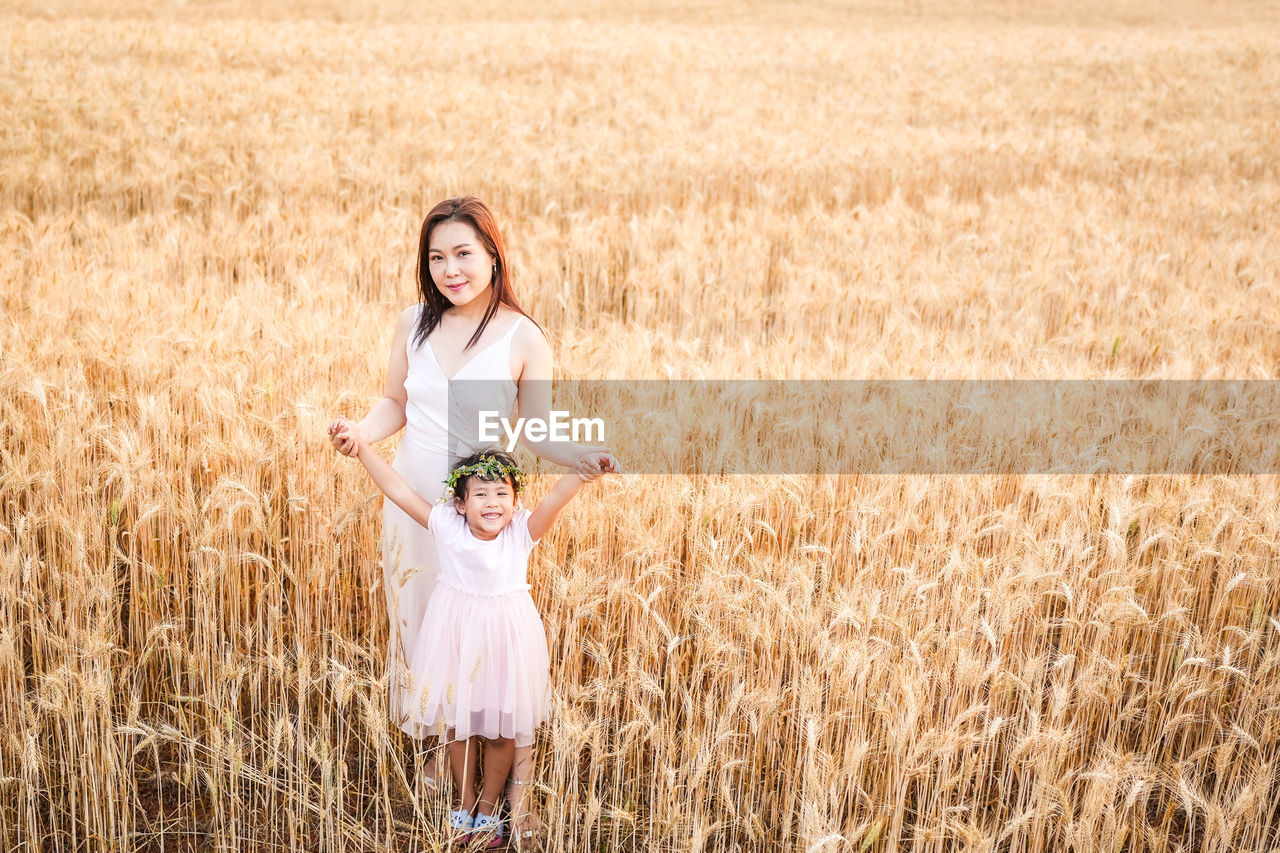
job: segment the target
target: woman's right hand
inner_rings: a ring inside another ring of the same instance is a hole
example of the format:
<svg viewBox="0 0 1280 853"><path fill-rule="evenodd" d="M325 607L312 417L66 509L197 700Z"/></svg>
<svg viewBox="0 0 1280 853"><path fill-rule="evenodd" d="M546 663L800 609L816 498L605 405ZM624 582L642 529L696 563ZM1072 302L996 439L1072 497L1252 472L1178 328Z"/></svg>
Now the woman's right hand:
<svg viewBox="0 0 1280 853"><path fill-rule="evenodd" d="M340 417L334 419L328 426L327 432L335 450L345 456L352 457L357 456L359 445L363 437L358 425L345 418Z"/></svg>

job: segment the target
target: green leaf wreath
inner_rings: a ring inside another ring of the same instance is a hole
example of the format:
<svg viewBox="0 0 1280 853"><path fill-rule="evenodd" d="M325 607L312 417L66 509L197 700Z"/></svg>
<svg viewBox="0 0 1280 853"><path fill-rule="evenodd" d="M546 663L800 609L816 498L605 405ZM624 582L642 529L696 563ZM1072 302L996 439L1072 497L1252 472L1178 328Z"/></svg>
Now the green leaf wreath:
<svg viewBox="0 0 1280 853"><path fill-rule="evenodd" d="M514 485L516 494L520 494L524 486L524 473L519 467L506 465L492 455L483 455L477 464L453 468L443 482L447 488L446 497L457 497L457 486L460 480L472 476L478 476L487 481L500 481L510 477Z"/></svg>

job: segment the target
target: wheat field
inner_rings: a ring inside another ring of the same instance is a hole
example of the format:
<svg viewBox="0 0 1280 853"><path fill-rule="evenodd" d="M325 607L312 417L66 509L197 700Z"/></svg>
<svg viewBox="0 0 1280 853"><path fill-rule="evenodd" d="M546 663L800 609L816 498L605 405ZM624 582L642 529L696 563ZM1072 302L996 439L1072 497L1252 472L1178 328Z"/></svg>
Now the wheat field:
<svg viewBox="0 0 1280 853"><path fill-rule="evenodd" d="M413 300L417 226L438 199L473 192L499 214L523 305L551 334L559 376L589 378L1274 378L1280 370L1280 8L1273 3L854 3L428 4L286 0L262 10L250 3L15 2L0 10L0 235L0 847L21 851L443 850L441 800L412 796L418 750L388 719L378 494L356 464L331 452L322 430L333 415L360 416L380 393L396 314ZM1280 849L1280 485L1275 476L673 476L616 476L585 493L534 556L530 577L552 649L553 712L537 743L539 809L551 851L1266 851Z"/></svg>

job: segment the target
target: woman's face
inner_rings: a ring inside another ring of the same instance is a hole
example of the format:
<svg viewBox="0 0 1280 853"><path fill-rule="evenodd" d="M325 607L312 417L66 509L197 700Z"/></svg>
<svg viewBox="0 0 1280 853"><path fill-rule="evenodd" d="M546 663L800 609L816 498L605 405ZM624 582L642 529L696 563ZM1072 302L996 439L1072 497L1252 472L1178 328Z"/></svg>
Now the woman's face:
<svg viewBox="0 0 1280 853"><path fill-rule="evenodd" d="M437 226L431 233L428 250L429 271L436 287L455 306L465 305L487 292L492 282L494 258L488 253L476 231L467 222L447 221Z"/></svg>

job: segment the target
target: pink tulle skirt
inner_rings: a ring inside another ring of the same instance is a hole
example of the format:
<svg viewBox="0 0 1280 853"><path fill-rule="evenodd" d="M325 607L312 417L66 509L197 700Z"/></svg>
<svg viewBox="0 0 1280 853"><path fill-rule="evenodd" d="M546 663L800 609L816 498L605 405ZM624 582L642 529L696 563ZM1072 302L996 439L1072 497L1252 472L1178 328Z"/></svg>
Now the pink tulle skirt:
<svg viewBox="0 0 1280 853"><path fill-rule="evenodd" d="M410 719L445 739L450 728L458 741L472 736L514 738L516 747L532 745L537 726L544 720L549 703L547 694L549 679L549 655L543 624L528 591L490 597L469 594L441 580L431 594L409 663L412 679L410 690Z"/></svg>

